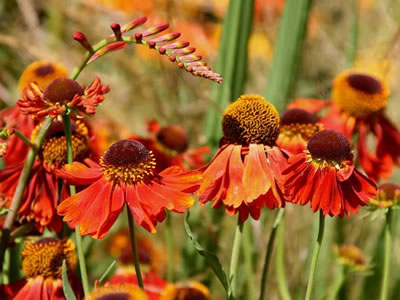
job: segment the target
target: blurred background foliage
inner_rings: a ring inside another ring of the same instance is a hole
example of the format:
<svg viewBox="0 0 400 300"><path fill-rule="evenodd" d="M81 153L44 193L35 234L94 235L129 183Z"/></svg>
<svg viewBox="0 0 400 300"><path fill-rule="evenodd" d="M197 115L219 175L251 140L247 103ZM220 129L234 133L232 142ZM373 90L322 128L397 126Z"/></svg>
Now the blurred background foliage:
<svg viewBox="0 0 400 300"><path fill-rule="evenodd" d="M108 26L116 22L123 24L134 18L145 15L149 18L147 24L153 25L168 21L171 31L182 32L182 39L190 42L214 70L221 45L222 26L229 6L229 0L148 0L144 1L124 0L74 0L68 1L46 0L0 0L0 98L2 107L14 105L18 97L18 78L26 66L34 60L45 59L65 64L70 70L81 61L84 51L72 38L74 31L83 31L93 44L112 33ZM111 54L89 66L82 74L79 81L87 85L96 74L112 88L94 120L99 124L99 134L106 130L112 140L133 134L146 135L146 120L156 119L163 125L178 123L189 132L191 146L207 144L206 121L208 111L214 111L217 115L223 112L227 100L232 102L239 92L235 90L222 102L215 83L195 77L179 69L165 57L140 45L129 45L125 50ZM348 67L348 53L353 45L354 29L358 36L353 66L365 68L387 75L392 91L387 111L391 120L400 126L400 63L400 2L396 0L355 0L355 10L351 1L318 0L313 3L309 14L298 74L288 98L305 97L329 99L332 80L336 74ZM226 51L241 49L248 52L247 68L242 69L243 92L264 94L269 81L269 72L276 45L279 24L285 5L284 0L254 0L249 39L237 38L235 49L231 48ZM332 220L324 243L316 278L314 299L324 299L339 271L332 248L339 235L342 243L357 245L363 250L372 265L372 272L378 270L381 262L378 250L384 215L374 216L365 208L357 215L343 221ZM285 250L284 257L289 289L294 300L302 298L307 278L308 250L316 232L311 231L314 216L310 210L288 204L286 211ZM199 235L199 240L216 250L224 265L228 263L236 218L224 217L224 213L211 214L209 210L195 206L191 211L191 229ZM177 279L193 278L210 284L213 299L223 299L223 290L191 246L187 245L183 225L183 216L174 216L175 268ZM349 274L340 299L375 299L380 287L380 277ZM251 223L253 231L255 281L260 282L262 262L273 219L273 212L265 210L260 221ZM85 239L89 257L89 272L92 280L99 278L113 259L107 249L110 237L94 244L90 239ZM400 287L400 255L398 251L400 239L396 238L393 243L392 271L390 284L392 299L398 299ZM165 252L163 237L164 224L159 225L160 233L154 236L141 232L160 248L160 273L164 274ZM268 299L279 299L279 294L274 262L272 262L267 291ZM245 284L246 272L239 272L241 285ZM113 230L126 225L120 217ZM336 231L335 222L342 222L341 232ZM224 78L225 70L216 68ZM399 181L398 169L394 177Z"/></svg>

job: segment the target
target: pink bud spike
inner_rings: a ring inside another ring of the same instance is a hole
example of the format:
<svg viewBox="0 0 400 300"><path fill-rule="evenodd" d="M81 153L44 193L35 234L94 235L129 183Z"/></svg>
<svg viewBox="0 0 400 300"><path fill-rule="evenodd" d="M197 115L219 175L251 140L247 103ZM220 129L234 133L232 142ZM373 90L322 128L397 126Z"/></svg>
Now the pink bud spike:
<svg viewBox="0 0 400 300"><path fill-rule="evenodd" d="M150 41L148 42L149 48L155 48L156 44L154 41Z"/></svg>
<svg viewBox="0 0 400 300"><path fill-rule="evenodd" d="M127 24L123 25L121 29L121 33L124 33L129 31L139 26L144 24L147 20L147 17L143 16L143 17L138 18L134 20L133 20Z"/></svg>
<svg viewBox="0 0 400 300"><path fill-rule="evenodd" d="M181 34L178 32L174 32L172 33L168 33L159 37L153 39L150 41L154 41L155 43L168 42L176 39L180 37Z"/></svg>
<svg viewBox="0 0 400 300"><path fill-rule="evenodd" d="M145 37L150 36L156 34L165 30L169 27L169 24L167 23L163 23L149 28L143 32L142 31L142 36Z"/></svg>
<svg viewBox="0 0 400 300"><path fill-rule="evenodd" d="M169 59L171 62L175 62L176 61L176 57L174 56L170 56Z"/></svg>
<svg viewBox="0 0 400 300"><path fill-rule="evenodd" d="M190 54L196 51L196 48L192 47L185 47L187 48L180 49L176 49L171 51L171 54L176 55L185 55Z"/></svg>
<svg viewBox="0 0 400 300"><path fill-rule="evenodd" d="M141 42L142 41L142 37L143 37L141 33L136 33L135 36L136 42Z"/></svg>
<svg viewBox="0 0 400 300"><path fill-rule="evenodd" d="M114 23L110 25L111 28L114 33L115 36L117 40L121 40L122 35L121 30L121 28L119 24L118 23Z"/></svg>
<svg viewBox="0 0 400 300"><path fill-rule="evenodd" d="M108 45L96 52L90 59L87 64L89 64L91 63L102 56L110 52L117 51L125 48L126 47L126 43L123 41L117 41L119 42L115 42Z"/></svg>
<svg viewBox="0 0 400 300"><path fill-rule="evenodd" d="M168 49L179 49L187 47L191 44L190 43L186 41L176 41L178 42L174 42L174 43L162 46L163 48Z"/></svg>
<svg viewBox="0 0 400 300"><path fill-rule="evenodd" d="M179 59L183 61L189 62L198 61L202 59L202 56L198 55L187 55L185 56L181 56Z"/></svg>
<svg viewBox="0 0 400 300"><path fill-rule="evenodd" d="M166 49L164 48L160 48L159 51L160 54L162 55L166 53Z"/></svg>
<svg viewBox="0 0 400 300"><path fill-rule="evenodd" d="M74 34L73 39L77 41L87 50L92 53L94 52L93 48L92 47L88 41L85 35L81 32L74 32Z"/></svg>
<svg viewBox="0 0 400 300"><path fill-rule="evenodd" d="M207 66L207 63L205 62L199 61L195 61L197 62L190 62L186 63L186 65L194 67L197 66Z"/></svg>
<svg viewBox="0 0 400 300"><path fill-rule="evenodd" d="M184 66L184 65L181 61L179 64L178 62L178 67L182 69Z"/></svg>

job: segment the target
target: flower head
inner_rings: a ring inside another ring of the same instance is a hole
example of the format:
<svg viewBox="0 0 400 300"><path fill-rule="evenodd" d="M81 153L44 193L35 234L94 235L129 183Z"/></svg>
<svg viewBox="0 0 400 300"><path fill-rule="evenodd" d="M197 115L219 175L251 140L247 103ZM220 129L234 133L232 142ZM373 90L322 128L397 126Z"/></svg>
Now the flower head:
<svg viewBox="0 0 400 300"><path fill-rule="evenodd" d="M101 238L105 236L117 218L126 202L133 215L139 225L154 233L156 232L155 226L157 222L161 222L165 217L165 209L181 213L193 205L194 201L187 193L196 191L201 181L201 172L186 172L178 167L171 167L158 174L153 173L156 163L153 153L145 148L141 143L131 139L117 141L108 149L100 160L100 165L88 160L89 167L76 161L56 173L72 184L79 185L90 185L86 189L63 201L58 208L58 213L64 216L64 221L69 222L72 227L79 225L81 235L91 234L94 238Z"/></svg>
<svg viewBox="0 0 400 300"><path fill-rule="evenodd" d="M365 176L355 169L352 161L353 157L351 151L350 145L345 136L337 131L331 130L323 130L314 134L310 139L307 145L307 151L301 153L289 158L289 166L283 173L284 177L283 184L288 201L294 203L304 205L310 202L313 211L322 210L324 215L337 216L350 215L350 212L357 213L360 206L366 205L376 194L376 185Z"/></svg>
<svg viewBox="0 0 400 300"><path fill-rule="evenodd" d="M210 297L210 293L207 287L202 284L203 283L192 281L187 282L180 282L173 284L168 285L165 289L161 295L160 300L207 300L211 299Z"/></svg>
<svg viewBox="0 0 400 300"><path fill-rule="evenodd" d="M104 101L104 94L108 93L109 87L102 84L100 79L97 76L87 89L74 80L64 77L54 79L43 91L41 86L37 82L30 83L29 87L25 89L23 99L18 100L17 104L23 114L31 115L35 119L40 119L48 115L54 118L64 113L68 108L77 110L79 112L89 114L94 114L97 106Z"/></svg>
<svg viewBox="0 0 400 300"><path fill-rule="evenodd" d="M77 263L77 256L75 250L75 246L72 240L66 239L61 240L57 238L43 238L36 241L27 243L22 252L22 268L27 278L27 282L14 298L18 300L33 299L60 299L64 299L62 279L62 265L64 260L66 262L67 272L70 283L78 299L82 299L82 288L74 273Z"/></svg>
<svg viewBox="0 0 400 300"><path fill-rule="evenodd" d="M334 249L334 253L337 255L337 259L339 263L347 267L352 271L357 272L363 272L367 270L371 266L367 262L365 257L361 249L353 245L343 245L339 246L335 245Z"/></svg>
<svg viewBox="0 0 400 300"><path fill-rule="evenodd" d="M203 168L203 175L204 179L198 192L202 204L213 200L213 207L218 207L224 204L228 214L240 213L242 221L246 220L249 214L254 218L258 220L262 208L266 206L272 209L284 205L280 189L277 184L280 179L281 169L286 168L286 157L275 144L276 139L279 133L279 115L275 108L262 97L255 95L243 95L226 109L222 122L224 136L221 141L221 146L211 162Z"/></svg>
<svg viewBox="0 0 400 300"><path fill-rule="evenodd" d="M147 300L148 298L145 293L139 287L129 284L121 284L119 285L109 285L97 288L93 292L88 295L87 300Z"/></svg>
<svg viewBox="0 0 400 300"><path fill-rule="evenodd" d="M366 72L354 70L348 70L340 74L335 78L333 83L332 98L335 104L342 109L352 115L359 118L363 118L373 113L377 112L386 106L390 92L390 90L386 82L377 75Z"/></svg>
<svg viewBox="0 0 400 300"><path fill-rule="evenodd" d="M65 66L59 63L52 62L44 60L39 60L41 61L36 61L30 64L24 71L19 79L18 88L21 96L23 93L24 89L28 87L30 83L35 82L44 89L56 78L64 77L68 76L68 72Z"/></svg>
<svg viewBox="0 0 400 300"><path fill-rule="evenodd" d="M278 138L276 142L280 147L288 151L293 154L299 153L306 149L308 141L313 134L318 131L322 130L322 124L318 123L315 117L310 113L302 109L293 108L285 111L281 116L280 128L280 132Z"/></svg>
<svg viewBox="0 0 400 300"><path fill-rule="evenodd" d="M399 205L400 201L400 185L392 183L383 183L378 186L378 188L377 195L375 199L371 199L370 204L371 205L375 207L380 208L396 207Z"/></svg>

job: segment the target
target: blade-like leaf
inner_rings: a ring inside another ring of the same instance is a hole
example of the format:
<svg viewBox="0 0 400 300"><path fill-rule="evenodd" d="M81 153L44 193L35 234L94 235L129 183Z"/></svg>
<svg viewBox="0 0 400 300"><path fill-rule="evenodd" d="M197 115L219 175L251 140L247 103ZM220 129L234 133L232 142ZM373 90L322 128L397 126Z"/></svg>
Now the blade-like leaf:
<svg viewBox="0 0 400 300"><path fill-rule="evenodd" d="M76 298L72 289L69 282L67 272L66 266L66 262L67 261L63 260L62 269L62 275L63 289L66 300L76 300Z"/></svg>
<svg viewBox="0 0 400 300"><path fill-rule="evenodd" d="M200 255L204 257L216 275L223 286L230 300L234 300L231 290L230 285L225 272L217 256L213 253L208 251L201 246L198 242L190 228L189 222L189 218L190 214L188 210L184 221L184 225L186 233L196 249Z"/></svg>
<svg viewBox="0 0 400 300"><path fill-rule="evenodd" d="M100 278L98 282L99 284L100 285L108 275L111 271L114 266L115 266L116 262L115 259L106 270Z"/></svg>

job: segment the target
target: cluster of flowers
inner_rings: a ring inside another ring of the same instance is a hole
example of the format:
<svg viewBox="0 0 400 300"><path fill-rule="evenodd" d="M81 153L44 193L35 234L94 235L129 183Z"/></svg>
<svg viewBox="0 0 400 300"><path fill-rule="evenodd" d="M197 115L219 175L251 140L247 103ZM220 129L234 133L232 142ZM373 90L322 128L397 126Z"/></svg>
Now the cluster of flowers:
<svg viewBox="0 0 400 300"><path fill-rule="evenodd" d="M109 90L98 77L86 88L67 76L64 66L46 62L37 62L28 67L20 81L23 98L17 102L17 106L2 111L0 116L7 133L7 145L2 152L6 168L0 171L0 193L6 207L10 207L29 151L43 126L45 118L54 118L37 153L18 213L17 227L28 223L35 225L30 231L42 233L45 227L59 233L62 229L62 220L72 228L79 226L80 234L100 239L105 237L125 206L139 225L152 233L156 233L156 226L166 218L166 210L182 213L194 205L194 200L190 194L195 194L203 205L210 201L215 209L223 205L228 215L238 214L242 223L250 216L257 221L264 207L271 209L284 207L286 203L305 205L309 203L314 212L320 211L324 215L343 217L358 213L359 207L367 205L377 194L376 180L389 177L400 156L400 134L383 114L390 91L384 81L375 75L354 70L339 75L334 81L332 100L298 99L280 116L274 106L258 95L243 95L225 110L222 121L223 137L218 151L210 162L205 165L203 155L207 153L207 148L188 150L187 132L175 125L161 128L155 121L149 124L150 136L145 138L135 136L117 141L105 150L84 114L93 114ZM78 298L83 298L80 283L74 276L77 259L73 242L67 239L45 238L27 244L22 252L24 273L28 279L3 288L3 293L12 294L17 299L41 299L45 295L51 299L63 299L62 284L62 261L66 262L70 282ZM144 276L145 293L137 287L136 275L114 277L104 286L96 289L88 299L101 299L105 296L130 295L134 299L209 299L209 291L202 284L194 283L170 286L151 272ZM61 119L67 111L72 113L71 131L73 163L67 164L67 139ZM181 61L193 66L188 70L220 82L220 77L194 64L193 57L187 57ZM367 175L355 168L353 154L349 140L357 134L358 162ZM367 149L366 137L371 131L378 139L376 155ZM398 185L387 185L379 192L389 198L394 194L398 198ZM165 27L155 27L135 36L136 41L143 43L143 37L160 31ZM174 36L170 34L156 40L144 42L154 49L157 42L169 41ZM76 35L76 39L96 54L83 35ZM119 39L124 29L113 25L114 37ZM78 186L78 192L71 195L67 185ZM327 107L330 111L323 117L318 115Z"/></svg>

